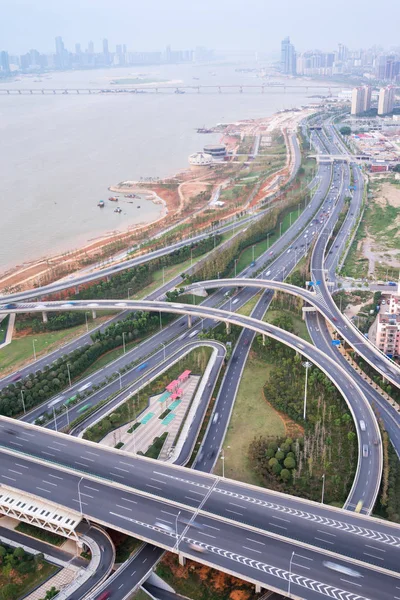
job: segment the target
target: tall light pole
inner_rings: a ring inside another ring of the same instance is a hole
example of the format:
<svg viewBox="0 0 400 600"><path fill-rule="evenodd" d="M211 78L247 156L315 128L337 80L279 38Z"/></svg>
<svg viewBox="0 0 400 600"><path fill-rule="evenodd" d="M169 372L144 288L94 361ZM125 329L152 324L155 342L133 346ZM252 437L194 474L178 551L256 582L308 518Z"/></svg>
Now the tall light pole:
<svg viewBox="0 0 400 600"><path fill-rule="evenodd" d="M321 504L325 503L324 502L324 498L325 486L325 472L322 476L322 487Z"/></svg>
<svg viewBox="0 0 400 600"><path fill-rule="evenodd" d="M160 323L160 331L162 331L162 320L161 311L159 311Z"/></svg>
<svg viewBox="0 0 400 600"><path fill-rule="evenodd" d="M306 415L307 397L308 377L308 371L309 369L312 365L312 363L308 361L304 361L306 362L302 363L303 366L306 370L305 382L304 397L304 402L303 419L306 420Z"/></svg>
<svg viewBox="0 0 400 600"><path fill-rule="evenodd" d="M35 343L37 340L38 339L34 339L32 340L33 346L33 351L34 357L34 361L36 361L36 350Z"/></svg>
<svg viewBox="0 0 400 600"><path fill-rule="evenodd" d="M298 203L298 217L300 217L300 203Z"/></svg>
<svg viewBox="0 0 400 600"><path fill-rule="evenodd" d="M282 235L282 223L284 222L280 222L280 238Z"/></svg>
<svg viewBox="0 0 400 600"><path fill-rule="evenodd" d="M119 376L120 386L120 391L122 388L122 376L121 372L118 372Z"/></svg>
<svg viewBox="0 0 400 600"><path fill-rule="evenodd" d="M288 595L290 596L291 581L292 571L292 564L293 558L295 554L294 550L291 555L291 556L289 564L289 574L288 591Z"/></svg>
<svg viewBox="0 0 400 600"><path fill-rule="evenodd" d="M165 284L165 267L164 265L162 269L163 277L163 287Z"/></svg>
<svg viewBox="0 0 400 600"><path fill-rule="evenodd" d="M67 424L68 426L70 425L69 412L69 408L67 403L63 404L63 405L66 409L67 420Z"/></svg>
<svg viewBox="0 0 400 600"><path fill-rule="evenodd" d="M24 392L21 388L21 395L22 403L24 414L26 414L26 411L24 399Z"/></svg>
<svg viewBox="0 0 400 600"><path fill-rule="evenodd" d="M236 259L234 260L235 270L235 279L237 275L237 265L238 259Z"/></svg>
<svg viewBox="0 0 400 600"><path fill-rule="evenodd" d="M161 344L163 347L163 359L165 363L166 357L166 344L161 342Z"/></svg>
<svg viewBox="0 0 400 600"><path fill-rule="evenodd" d="M269 249L269 238L270 232L268 232L267 235L267 249Z"/></svg>
<svg viewBox="0 0 400 600"><path fill-rule="evenodd" d="M88 325L88 321L87 317L88 313L89 312L85 311L85 317L86 331L88 332L89 330Z"/></svg>
<svg viewBox="0 0 400 600"><path fill-rule="evenodd" d="M80 485L83 479L83 476L82 476L79 481L78 484L78 498L79 502L80 510L81 515L83 515L82 504L82 502L80 490Z"/></svg>
<svg viewBox="0 0 400 600"><path fill-rule="evenodd" d="M70 370L70 363L67 363L67 368L69 383L69 387L71 388L72 386Z"/></svg>
<svg viewBox="0 0 400 600"><path fill-rule="evenodd" d="M193 265L193 257L192 253L193 251L191 247L191 268Z"/></svg>
<svg viewBox="0 0 400 600"><path fill-rule="evenodd" d="M179 510L176 516L175 524L176 526L176 530L177 546L177 550L179 554L179 543L178 526L178 522L179 516L181 513L181 511Z"/></svg>
<svg viewBox="0 0 400 600"><path fill-rule="evenodd" d="M122 332L123 348L123 352L125 355L126 351L126 347L125 338L126 332Z"/></svg>
<svg viewBox="0 0 400 600"><path fill-rule="evenodd" d="M130 291L134 288L128 288L128 300L130 300Z"/></svg>
<svg viewBox="0 0 400 600"><path fill-rule="evenodd" d="M255 257L255 245L253 245L252 248L252 260L254 263Z"/></svg>

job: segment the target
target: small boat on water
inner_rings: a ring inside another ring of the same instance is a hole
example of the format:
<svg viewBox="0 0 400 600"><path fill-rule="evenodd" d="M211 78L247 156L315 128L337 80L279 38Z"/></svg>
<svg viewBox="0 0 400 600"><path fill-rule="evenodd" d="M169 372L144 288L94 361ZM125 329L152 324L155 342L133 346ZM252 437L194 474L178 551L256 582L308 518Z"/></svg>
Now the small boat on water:
<svg viewBox="0 0 400 600"><path fill-rule="evenodd" d="M142 207L139 205L137 205L137 208L140 209Z"/></svg>
<svg viewBox="0 0 400 600"><path fill-rule="evenodd" d="M123 210L119 207L115 207L117 208L113 211L116 213L121 213L122 211Z"/></svg>
<svg viewBox="0 0 400 600"><path fill-rule="evenodd" d="M135 198L136 196L136 194L127 194L123 197L128 198Z"/></svg>
<svg viewBox="0 0 400 600"><path fill-rule="evenodd" d="M105 206L105 202L102 200L101 199L98 203L98 207L103 208Z"/></svg>
<svg viewBox="0 0 400 600"><path fill-rule="evenodd" d="M109 197L108 200L110 201L117 202L118 200L118 198L116 197Z"/></svg>

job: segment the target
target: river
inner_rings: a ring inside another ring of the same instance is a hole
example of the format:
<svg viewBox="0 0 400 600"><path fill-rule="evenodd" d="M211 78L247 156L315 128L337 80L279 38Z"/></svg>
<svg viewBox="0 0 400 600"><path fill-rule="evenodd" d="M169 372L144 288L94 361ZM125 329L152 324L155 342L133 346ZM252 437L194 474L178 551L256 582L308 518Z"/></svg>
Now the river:
<svg viewBox="0 0 400 600"><path fill-rule="evenodd" d="M108 186L129 179L137 180L141 177L165 177L187 167L188 154L202 149L205 144L218 139L215 135L196 134L197 127L236 120L268 116L279 110L310 103L310 96L316 90L293 93L275 90L261 95L259 91L240 93L211 93L112 95L78 95L0 96L0 134L2 142L0 153L1 208L0 231L0 271L43 257L74 249L108 232L125 230L130 225L155 220L160 215L160 206L144 200L132 204L124 203L121 215L114 213L115 204L108 202ZM145 73L147 78L181 82L188 85L207 84L258 84L255 73L237 73L234 66L219 65L205 66L191 64L54 73L44 76L23 77L18 81L0 84L7 88L112 87L111 79L128 78L138 73ZM103 210L96 206L101 198L107 202Z"/></svg>

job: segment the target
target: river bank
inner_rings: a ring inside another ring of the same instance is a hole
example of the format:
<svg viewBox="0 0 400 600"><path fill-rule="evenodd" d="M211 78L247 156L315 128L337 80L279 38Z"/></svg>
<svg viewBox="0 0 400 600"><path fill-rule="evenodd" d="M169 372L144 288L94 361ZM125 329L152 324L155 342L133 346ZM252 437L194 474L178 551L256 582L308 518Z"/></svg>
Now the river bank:
<svg viewBox="0 0 400 600"><path fill-rule="evenodd" d="M155 219L150 222L132 225L123 230L113 230L90 240L79 248L23 264L0 275L0 288L5 293L47 284L66 276L72 277L72 273L93 263L100 264L121 250L151 239L165 229L184 224L194 232L216 221L232 216L269 195L290 176L292 160L287 131L297 128L299 122L309 111L289 111L260 119L250 119L227 124L224 128L221 139L231 153L228 161L217 161L211 167L204 167L193 171L186 169L179 171L176 175L162 179L155 178L155 182L127 180L111 185L108 189L114 194L120 194L119 200L122 205L127 194L136 194L141 197L132 202L151 202L161 207ZM267 141L256 157L250 154L252 145L256 136ZM221 198L218 203L209 205L217 189Z"/></svg>

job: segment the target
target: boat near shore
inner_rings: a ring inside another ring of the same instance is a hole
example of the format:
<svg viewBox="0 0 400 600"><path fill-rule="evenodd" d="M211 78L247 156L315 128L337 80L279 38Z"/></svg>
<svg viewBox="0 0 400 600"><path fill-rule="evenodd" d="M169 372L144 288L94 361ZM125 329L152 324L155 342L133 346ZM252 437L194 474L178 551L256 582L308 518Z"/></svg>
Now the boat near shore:
<svg viewBox="0 0 400 600"><path fill-rule="evenodd" d="M114 202L118 202L118 198L114 196L110 197L109 196L108 200Z"/></svg>
<svg viewBox="0 0 400 600"><path fill-rule="evenodd" d="M104 200L100 200L97 205L98 207L103 208L104 208L105 204Z"/></svg>

